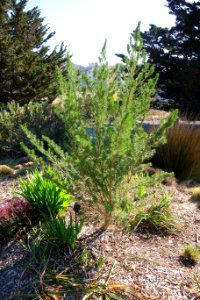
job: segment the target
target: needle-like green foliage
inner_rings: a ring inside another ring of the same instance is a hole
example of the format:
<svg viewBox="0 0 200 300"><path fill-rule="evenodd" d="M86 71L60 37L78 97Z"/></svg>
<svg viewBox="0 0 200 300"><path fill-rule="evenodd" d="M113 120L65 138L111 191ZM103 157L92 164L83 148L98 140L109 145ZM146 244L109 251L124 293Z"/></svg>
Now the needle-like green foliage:
<svg viewBox="0 0 200 300"><path fill-rule="evenodd" d="M95 67L92 80L87 75L79 76L77 70L70 60L70 56L67 57L68 76L64 79L59 72L60 93L64 102L63 110L58 114L67 127L70 143L66 152L64 151L50 139L43 137L43 141L39 141L31 132L24 128L24 130L34 146L51 162L52 169L64 179L69 181L76 192L80 194L82 198L90 199L92 205L102 213L104 217L103 229L107 228L114 217L115 210L119 205L120 200L117 196L119 190L124 182L124 178L129 178L143 162L147 161L154 153L154 147L165 141L164 131L172 125L177 116L174 112L169 118L162 123L160 128L152 133L146 133L142 126L142 122L149 109L151 100L155 92L155 88L158 76L153 76L154 68L148 63L140 35L140 23L127 48L127 54L124 65L117 65L113 68L109 67L106 61L106 42L103 47L98 63ZM33 151L26 149L27 153L34 155ZM44 143L48 145L48 149L44 148Z"/></svg>

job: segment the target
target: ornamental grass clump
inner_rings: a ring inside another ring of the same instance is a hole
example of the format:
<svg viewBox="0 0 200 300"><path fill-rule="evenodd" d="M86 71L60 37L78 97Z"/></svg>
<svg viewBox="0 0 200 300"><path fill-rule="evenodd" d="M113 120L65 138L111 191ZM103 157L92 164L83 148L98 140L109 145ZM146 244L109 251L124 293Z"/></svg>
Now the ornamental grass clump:
<svg viewBox="0 0 200 300"><path fill-rule="evenodd" d="M168 172L173 172L177 178L182 179L200 178L200 129L177 122L176 122L174 126L170 128L167 132L167 143L156 148L156 153L153 159L153 163L157 166Z"/></svg>
<svg viewBox="0 0 200 300"><path fill-rule="evenodd" d="M160 200L150 205L140 205L138 206L137 211L133 220L131 223L131 227L136 231L148 231L154 233L165 234L169 234L173 232L177 231L177 223L175 217L171 211L170 209L170 205L171 201L170 202L171 195L163 195Z"/></svg>
<svg viewBox="0 0 200 300"><path fill-rule="evenodd" d="M200 209L200 186L196 186L198 187L193 187L188 190L192 192L192 195L191 200L197 203L197 204Z"/></svg>
<svg viewBox="0 0 200 300"><path fill-rule="evenodd" d="M101 213L101 221L103 216L102 230L106 230L115 217L115 211L120 208L120 200L117 195L125 181L137 171L139 165L150 159L154 153L154 148L165 141L165 130L171 126L177 117L177 112L172 113L169 118L163 121L159 129L151 133L147 133L141 125L150 107L151 99L155 92L155 88L158 76L154 74L154 68L148 63L140 33L140 24L135 31L134 37L131 36L130 42L127 47L127 56L125 56L125 63L117 65L113 68L109 68L106 58L106 42L102 50L98 63L95 67L92 80L85 74L80 76L77 69L70 60L70 54L67 58L67 65L68 73L66 79L58 72L61 98L64 100L63 109L57 112L60 118L66 126L69 142L65 152L53 141L44 135L40 141L28 129L22 128L33 145L42 155L46 157L51 165L52 174L60 178L60 182L68 182L72 193L81 199L90 202L89 207ZM23 149L32 157L38 160L33 150L28 149L24 144Z"/></svg>
<svg viewBox="0 0 200 300"><path fill-rule="evenodd" d="M200 262L200 246L196 244L190 244L186 246L183 251L181 255L181 258L183 262L188 264L195 265Z"/></svg>
<svg viewBox="0 0 200 300"><path fill-rule="evenodd" d="M68 223L66 222L65 218L61 217L56 217L50 220L51 219L46 218L43 227L43 231L46 241L48 242L50 247L57 248L62 248L66 246L67 246L71 249L75 249L77 245L77 240L78 236L81 231L83 225L83 221L81 219L79 222L75 222L72 217L72 215L71 214Z"/></svg>
<svg viewBox="0 0 200 300"><path fill-rule="evenodd" d="M171 205L172 193L167 193L161 183L171 174L161 171L150 176L147 169L145 172L139 172L130 178L127 186L123 185L122 189L119 194L120 202L122 210L118 210L116 215L117 219L122 225L128 229L141 232L149 232L155 234L168 234L172 233L181 229L181 223L178 224L177 220L170 207Z"/></svg>

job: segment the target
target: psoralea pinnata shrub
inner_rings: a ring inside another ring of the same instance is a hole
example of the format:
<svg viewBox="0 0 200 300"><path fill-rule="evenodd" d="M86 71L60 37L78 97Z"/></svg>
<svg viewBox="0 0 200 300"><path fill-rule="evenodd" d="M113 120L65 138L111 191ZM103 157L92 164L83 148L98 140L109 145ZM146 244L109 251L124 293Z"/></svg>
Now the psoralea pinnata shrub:
<svg viewBox="0 0 200 300"><path fill-rule="evenodd" d="M33 145L48 159L54 172L59 175L63 182L68 182L70 189L81 198L90 201L90 208L92 204L103 216L104 223L102 228L106 229L114 218L115 212L120 206L120 200L117 195L124 181L137 171L139 165L150 159L154 153L154 148L165 141L165 130L171 126L176 118L176 113L171 114L167 120L163 121L159 129L151 133L147 133L141 125L150 107L151 99L155 92L155 88L158 76L154 74L154 68L148 63L140 34L140 26L138 25L134 37L131 37L130 42L127 47L127 54L124 65L120 64L110 69L106 60L106 43L103 48L98 63L95 67L92 80L86 74L80 75L68 56L67 61L68 74L66 79L58 71L58 77L60 85L60 94L64 102L63 109L58 115L66 126L70 142L70 146L64 151L52 140L47 137L43 136L42 140L38 140L28 129L23 129ZM36 156L33 151L24 146L24 150L37 160ZM48 149L44 148L48 143Z"/></svg>

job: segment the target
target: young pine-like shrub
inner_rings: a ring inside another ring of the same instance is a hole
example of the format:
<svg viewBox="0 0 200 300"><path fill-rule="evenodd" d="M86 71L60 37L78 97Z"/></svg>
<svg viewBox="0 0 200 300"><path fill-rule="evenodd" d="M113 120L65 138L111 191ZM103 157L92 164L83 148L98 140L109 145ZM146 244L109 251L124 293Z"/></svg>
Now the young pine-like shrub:
<svg viewBox="0 0 200 300"><path fill-rule="evenodd" d="M188 179L198 177L200 177L200 128L189 127L178 122L167 131L167 143L156 148L156 153L153 159L153 163L157 166L168 172L174 172L175 176L180 179Z"/></svg>
<svg viewBox="0 0 200 300"><path fill-rule="evenodd" d="M24 133L21 128L21 125L27 126L27 127L40 138L43 134L49 137L62 144L62 142L65 136L65 130L64 125L61 120L58 119L51 104L45 103L33 103L31 102L22 106L16 102L12 101L5 106L1 107L0 112L0 156L4 157L7 156L19 156L24 154L20 146L20 142L24 141L28 145L29 141Z"/></svg>
<svg viewBox="0 0 200 300"><path fill-rule="evenodd" d="M67 207L72 201L70 194L63 189L59 187L51 180L46 178L39 174L38 170L35 170L32 176L29 175L28 178L24 179L21 178L20 183L20 189L16 192L25 198L31 205L31 206L35 208L41 216L45 216L51 219L59 214L60 215L64 214Z"/></svg>
<svg viewBox="0 0 200 300"><path fill-rule="evenodd" d="M139 165L150 159L154 153L154 147L165 141L164 133L173 123L177 116L175 111L168 119L163 121L159 129L149 134L142 128L142 123L150 107L151 99L155 92L155 88L158 76L154 76L154 68L148 63L140 35L140 27L138 26L127 48L127 54L124 65L117 65L113 68L109 67L106 61L106 44L103 48L98 62L95 67L92 80L85 74L79 76L78 71L71 62L68 54L67 61L68 74L67 78L63 78L60 73L58 74L60 85L60 93L64 102L64 108L58 115L66 126L70 141L70 145L65 152L53 141L43 135L43 141L37 139L30 131L23 127L24 131L32 143L51 163L51 167L61 180L70 182L70 189L82 199L90 201L90 207L94 207L95 211L101 212L104 222L102 229L106 229L114 218L116 209L120 208L120 200L117 195L125 181L133 173L137 171ZM37 160L37 156L24 145L24 150ZM48 150L44 148L48 143Z"/></svg>

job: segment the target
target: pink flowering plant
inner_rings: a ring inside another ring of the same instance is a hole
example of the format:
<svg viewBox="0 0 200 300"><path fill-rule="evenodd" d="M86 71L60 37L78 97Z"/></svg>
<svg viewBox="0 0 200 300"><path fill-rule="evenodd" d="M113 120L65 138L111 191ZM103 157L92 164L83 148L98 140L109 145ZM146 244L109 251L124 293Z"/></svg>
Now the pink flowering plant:
<svg viewBox="0 0 200 300"><path fill-rule="evenodd" d="M2 201L0 204L0 239L1 241L5 241L14 235L18 232L22 232L24 227L26 227L30 222L31 217L32 219L33 213L33 209L29 203L22 198L17 198L17 197L10 200Z"/></svg>

